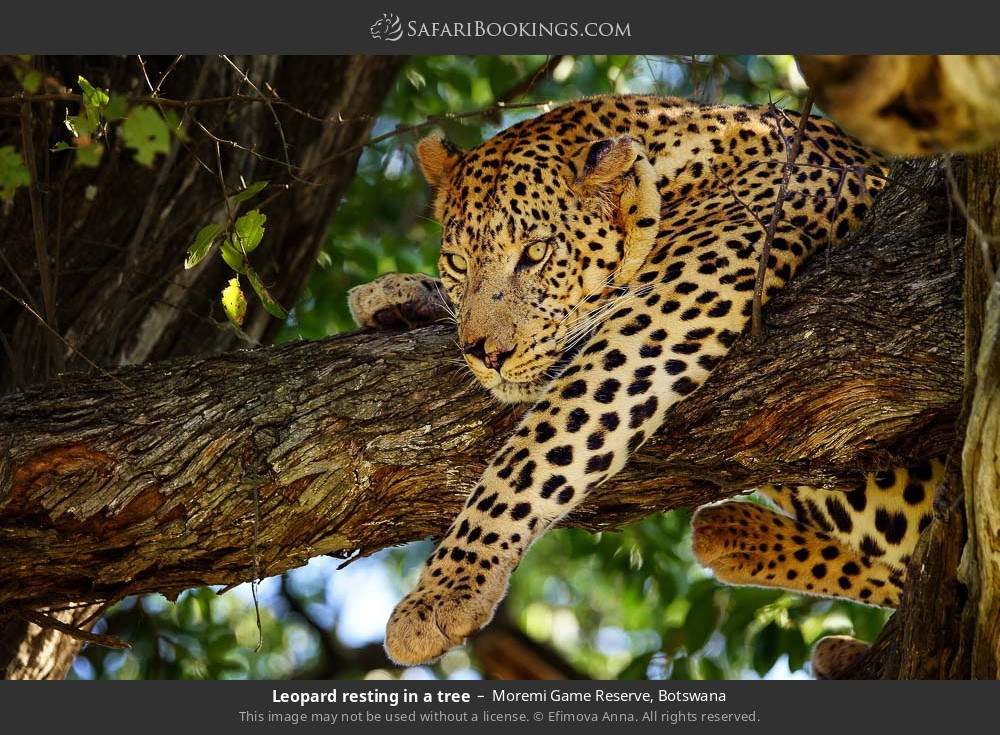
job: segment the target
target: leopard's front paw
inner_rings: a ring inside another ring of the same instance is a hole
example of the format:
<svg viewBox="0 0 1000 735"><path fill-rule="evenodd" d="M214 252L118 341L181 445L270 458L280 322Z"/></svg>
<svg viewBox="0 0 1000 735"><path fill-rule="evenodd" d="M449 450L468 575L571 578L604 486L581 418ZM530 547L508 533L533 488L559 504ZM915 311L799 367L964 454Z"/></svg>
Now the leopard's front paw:
<svg viewBox="0 0 1000 735"><path fill-rule="evenodd" d="M448 316L451 308L438 280L422 274L388 273L371 282L352 288L348 294L348 305L354 319L360 327L373 329L408 329L432 323Z"/></svg>
<svg viewBox="0 0 1000 735"><path fill-rule="evenodd" d="M415 665L428 662L459 645L468 637L489 623L506 590L506 575L492 574L489 578L479 575L484 581L473 587L462 581L456 589L448 589L433 582L429 587L422 583L398 604L388 621L385 640L386 651L392 660L402 665Z"/></svg>

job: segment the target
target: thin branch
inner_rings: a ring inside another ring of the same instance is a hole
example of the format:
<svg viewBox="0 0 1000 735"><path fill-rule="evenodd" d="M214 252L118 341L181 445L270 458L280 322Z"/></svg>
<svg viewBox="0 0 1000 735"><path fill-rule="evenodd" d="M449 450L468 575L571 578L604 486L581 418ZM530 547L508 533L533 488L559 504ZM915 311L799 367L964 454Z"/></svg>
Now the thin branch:
<svg viewBox="0 0 1000 735"><path fill-rule="evenodd" d="M160 90L165 80L169 76L184 57L184 55L180 53L161 75L153 92L153 96L159 96Z"/></svg>
<svg viewBox="0 0 1000 735"><path fill-rule="evenodd" d="M538 109L544 112L551 108L554 102L550 101L519 103L498 103L488 108L458 113L447 113L428 117L424 122L414 124L398 126L391 131L380 135L371 137L362 142L344 149L304 170L305 173L321 168L345 156L393 138L410 133L419 132L451 120L458 120L473 117L489 117L502 110L525 109Z"/></svg>
<svg viewBox="0 0 1000 735"><path fill-rule="evenodd" d="M38 266L41 285L45 318L54 331L58 331L54 297L47 244L46 224L44 219L39 191L33 134L33 117L30 103L26 102L21 106L21 132L24 162L30 176L29 192L37 266Z"/></svg>
<svg viewBox="0 0 1000 735"><path fill-rule="evenodd" d="M996 267L992 262L990 251L990 246L994 241L993 237L984 231L975 218L970 215L966 204L960 193L960 189L952 168L950 158L946 158L945 163L945 171L947 179L950 201L958 207L969 227L974 233L979 244L985 270L992 276L996 271Z"/></svg>
<svg viewBox="0 0 1000 735"><path fill-rule="evenodd" d="M303 110L276 96L259 96L243 94L224 95L186 100L174 99L160 96L154 87L150 87L152 95L124 95L125 101L131 105L140 104L161 105L166 108L185 110L202 107L223 105L236 102L275 105L286 108L295 113L318 124L331 125L339 125L370 120L373 116L361 116L348 120L338 116L321 117ZM81 94L69 92L49 93L30 95L26 91L9 96L0 97L0 105L20 105L26 102L33 104L57 102L68 102L82 103L84 98Z"/></svg>
<svg viewBox="0 0 1000 735"><path fill-rule="evenodd" d="M108 648L121 650L130 649L131 645L115 636L96 634L61 621L33 610L13 609L14 614L26 621L45 629L53 629L78 640Z"/></svg>
<svg viewBox="0 0 1000 735"><path fill-rule="evenodd" d="M531 74L516 83L496 98L495 104L503 104L512 102L530 92L543 81L548 78L565 57L565 55L558 54L551 56Z"/></svg>
<svg viewBox="0 0 1000 735"><path fill-rule="evenodd" d="M788 152L781 183L762 247L756 278L752 308L752 337L759 342L763 335L762 303L765 277L767 271L771 248L775 235L778 221L783 218L783 208L786 197L791 174L800 150L806 126L815 96L811 89L803 104L798 127L790 148L786 145ZM780 130L780 122L776 124Z"/></svg>
<svg viewBox="0 0 1000 735"><path fill-rule="evenodd" d="M274 109L273 102L270 98L263 95L257 87L249 78L245 71L242 70L226 55L222 53L221 58L227 62L257 94L260 98L264 99L274 120L282 146L286 165L290 171L294 169L290 159L289 148L280 119Z"/></svg>
<svg viewBox="0 0 1000 735"><path fill-rule="evenodd" d="M130 387L89 358L68 341L57 331L36 311L31 306L8 290L4 286L0 285L0 291L16 302L30 314L48 331L55 337L69 350L71 355L76 354L95 370L124 389L131 390Z"/></svg>
<svg viewBox="0 0 1000 735"><path fill-rule="evenodd" d="M213 141L245 152L260 160L286 167L293 179L300 183L311 186L322 185L321 181L310 181L302 177L323 168L333 162L364 149L399 136L425 130L448 121L479 117L490 118L506 110L527 109L537 109L545 111L553 105L553 101L515 103L498 100L495 104L487 108L457 113L448 113L432 116L420 123L398 126L394 129L338 151L333 155L305 168L280 159L264 155L235 141L220 137L207 128L196 119L192 119L199 129ZM364 116L347 120L339 116L321 117L306 112L277 97L266 96L258 91L259 96L238 94L200 99L178 100L153 95L132 95L124 97L129 104L148 104L157 106L163 115L163 108L173 108L188 111L201 107L239 102L282 106L312 121L326 125L342 125L368 120L371 116ZM43 102L82 102L82 95L73 93L30 95L20 93L9 97L0 97L0 104L31 104ZM152 91L156 90L146 76ZM205 166L206 170L211 171L211 167Z"/></svg>

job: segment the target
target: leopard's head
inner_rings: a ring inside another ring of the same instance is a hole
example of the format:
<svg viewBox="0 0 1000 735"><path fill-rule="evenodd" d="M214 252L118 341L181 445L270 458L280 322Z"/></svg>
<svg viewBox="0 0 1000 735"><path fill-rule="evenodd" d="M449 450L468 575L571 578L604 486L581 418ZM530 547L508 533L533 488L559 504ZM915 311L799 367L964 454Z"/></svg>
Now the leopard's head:
<svg viewBox="0 0 1000 735"><path fill-rule="evenodd" d="M505 403L535 400L586 340L587 333L609 296L630 284L652 248L659 220L660 202L652 167L639 142L626 136L599 138L586 135L581 124L571 126L551 114L510 128L471 150L462 150L437 135L423 139L416 148L423 173L436 190L434 212L443 229L438 271L456 309L459 339L467 363L481 383Z"/></svg>

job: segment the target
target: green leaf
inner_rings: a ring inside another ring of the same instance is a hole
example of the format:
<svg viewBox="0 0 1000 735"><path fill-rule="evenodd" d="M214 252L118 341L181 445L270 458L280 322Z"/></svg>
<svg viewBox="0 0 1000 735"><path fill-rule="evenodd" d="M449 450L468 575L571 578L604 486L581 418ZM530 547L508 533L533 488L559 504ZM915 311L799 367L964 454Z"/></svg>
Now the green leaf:
<svg viewBox="0 0 1000 735"><path fill-rule="evenodd" d="M227 286L223 289L221 297L222 305L227 316L232 323L237 327L241 327L245 318L247 309L247 300L240 286L239 277L234 277L228 282Z"/></svg>
<svg viewBox="0 0 1000 735"><path fill-rule="evenodd" d="M771 670L781 654L781 630L773 621L763 628L755 637L753 641L752 666L759 676L763 676Z"/></svg>
<svg viewBox="0 0 1000 735"><path fill-rule="evenodd" d="M233 241L242 252L248 254L254 250L259 245L264 234L264 225L267 218L257 208L238 218L234 226L234 232Z"/></svg>
<svg viewBox="0 0 1000 735"><path fill-rule="evenodd" d="M284 309L272 296L263 284L257 272L247 264L246 270L246 274L254 290L260 299L264 307L271 315L281 319L287 318L287 313Z"/></svg>
<svg viewBox="0 0 1000 735"><path fill-rule="evenodd" d="M212 620L212 601L215 597L214 592L207 588L201 588L194 593L194 598L199 607L200 613L203 620L206 624L210 624Z"/></svg>
<svg viewBox="0 0 1000 735"><path fill-rule="evenodd" d="M109 102L104 111L104 116L107 121L116 121L125 118L128 110L128 102L125 96L117 94L111 94Z"/></svg>
<svg viewBox="0 0 1000 735"><path fill-rule="evenodd" d="M647 671L653 657L657 652L651 651L640 655L633 659L616 677L620 680L643 680L647 678Z"/></svg>
<svg viewBox="0 0 1000 735"><path fill-rule="evenodd" d="M715 587L713 580L702 580L708 583L693 587L689 595L691 606L687 613L683 624L684 636L684 645L689 654L696 653L706 644L716 628L720 612L714 600Z"/></svg>
<svg viewBox="0 0 1000 735"><path fill-rule="evenodd" d="M672 663L672 667L670 677L671 680L691 680L690 659L686 657L678 657Z"/></svg>
<svg viewBox="0 0 1000 735"><path fill-rule="evenodd" d="M725 671L721 665L715 659L704 657L699 660L701 672L701 678L709 680L723 680L727 678Z"/></svg>
<svg viewBox="0 0 1000 735"><path fill-rule="evenodd" d="M477 145L482 139L482 132L477 127L458 120L449 118L441 122L441 126L447 138L461 148L471 148Z"/></svg>
<svg viewBox="0 0 1000 735"><path fill-rule="evenodd" d="M135 158L138 163L151 167L158 153L169 153L169 131L163 118L155 109L149 106L143 105L132 108L121 127L122 136L126 146L135 150Z"/></svg>
<svg viewBox="0 0 1000 735"><path fill-rule="evenodd" d="M86 79L82 76L78 76L78 83L83 92L83 99L85 106L97 108L103 108L110 100L109 94L104 90L95 87Z"/></svg>
<svg viewBox="0 0 1000 735"><path fill-rule="evenodd" d="M20 81L23 88L26 91L30 94L34 94L40 89L42 82L42 76L40 72L32 70L24 74Z"/></svg>
<svg viewBox="0 0 1000 735"><path fill-rule="evenodd" d="M83 76L78 76L78 82L83 92L83 113L92 128L95 129L99 126L105 106L109 103L110 97L106 91L95 87L87 80Z"/></svg>
<svg viewBox="0 0 1000 735"><path fill-rule="evenodd" d="M65 150L73 150L73 146L65 141L58 141L50 150L53 152L57 152Z"/></svg>
<svg viewBox="0 0 1000 735"><path fill-rule="evenodd" d="M187 142L190 138L182 124L182 120L175 110L171 109L166 109L163 113L169 131L176 137L183 142Z"/></svg>
<svg viewBox="0 0 1000 735"><path fill-rule="evenodd" d="M224 260L232 269L238 273L245 273L247 265L245 258L241 250L235 246L230 238L226 238L220 248L221 253Z"/></svg>
<svg viewBox="0 0 1000 735"><path fill-rule="evenodd" d="M0 200L10 201L19 187L29 185L31 180L28 172L24 165L21 155L11 145L0 147Z"/></svg>
<svg viewBox="0 0 1000 735"><path fill-rule="evenodd" d="M70 116L67 111L64 123L71 134L76 138L85 138L90 136L96 129L96 123L94 123L85 115L80 115Z"/></svg>
<svg viewBox="0 0 1000 735"><path fill-rule="evenodd" d="M269 182L267 181L262 181L260 182L253 182L242 191L230 198L230 204L234 207L246 201L255 196L266 187Z"/></svg>
<svg viewBox="0 0 1000 735"><path fill-rule="evenodd" d="M788 663L790 671L796 671L803 668L805 664L809 659L810 654L810 650L803 637L801 631L797 628L783 630L782 641L782 648L786 652L788 659Z"/></svg>
<svg viewBox="0 0 1000 735"><path fill-rule="evenodd" d="M197 234L193 243L189 246L184 264L185 269L189 269L195 267L208 253L212 245L222 230L222 226L218 224L212 223L201 228Z"/></svg>
<svg viewBox="0 0 1000 735"><path fill-rule="evenodd" d="M104 152L104 144L95 141L85 145L76 147L76 165L91 168L95 167L99 164Z"/></svg>

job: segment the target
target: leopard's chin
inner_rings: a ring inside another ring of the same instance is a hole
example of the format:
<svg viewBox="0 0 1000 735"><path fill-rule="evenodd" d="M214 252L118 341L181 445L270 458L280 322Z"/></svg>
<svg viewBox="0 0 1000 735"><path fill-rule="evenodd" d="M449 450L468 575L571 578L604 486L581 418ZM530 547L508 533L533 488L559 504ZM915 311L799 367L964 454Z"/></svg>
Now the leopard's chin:
<svg viewBox="0 0 1000 735"><path fill-rule="evenodd" d="M564 352L553 362L538 371L538 377L520 381L511 381L495 374L494 382L486 386L495 397L502 402L514 404L519 403L533 403L539 401L544 397L553 381L553 376L559 375L586 344L586 340L579 340L574 346Z"/></svg>
<svg viewBox="0 0 1000 735"><path fill-rule="evenodd" d="M526 382L513 382L501 378L498 382L488 387L493 396L504 403L516 404L523 403L534 403L541 399L545 394L550 381L546 379Z"/></svg>

